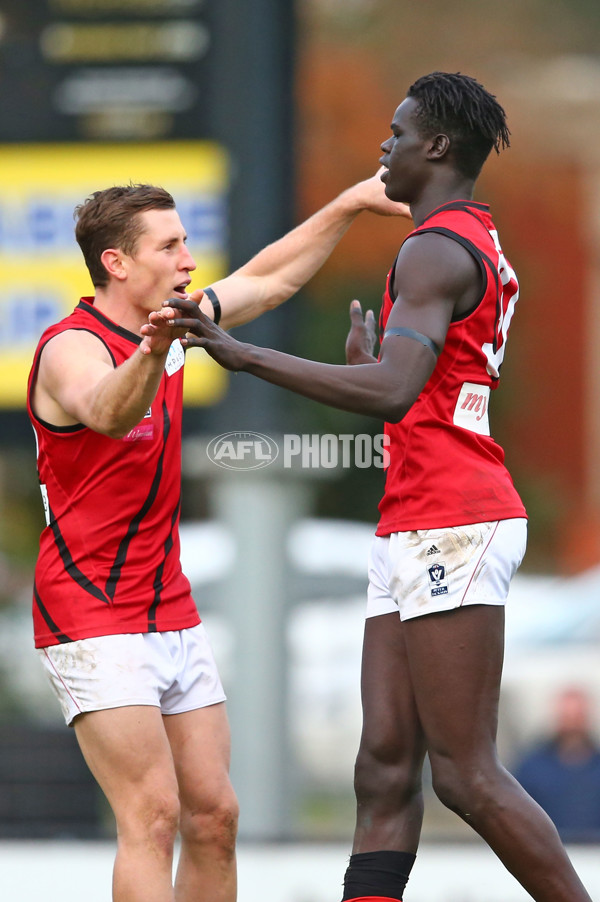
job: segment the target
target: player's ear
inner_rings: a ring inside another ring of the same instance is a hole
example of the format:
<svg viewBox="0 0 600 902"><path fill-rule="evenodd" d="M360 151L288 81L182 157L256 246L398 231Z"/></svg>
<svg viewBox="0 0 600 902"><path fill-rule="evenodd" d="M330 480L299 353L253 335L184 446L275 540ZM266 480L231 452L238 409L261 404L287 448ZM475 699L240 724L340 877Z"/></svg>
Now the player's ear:
<svg viewBox="0 0 600 902"><path fill-rule="evenodd" d="M446 135L442 133L437 135L432 139L428 152L428 157L431 159L442 159L448 152L450 145L450 138Z"/></svg>
<svg viewBox="0 0 600 902"><path fill-rule="evenodd" d="M127 274L124 264L122 252L118 249L109 248L102 252L100 259L109 276L113 277L119 280L125 279Z"/></svg>

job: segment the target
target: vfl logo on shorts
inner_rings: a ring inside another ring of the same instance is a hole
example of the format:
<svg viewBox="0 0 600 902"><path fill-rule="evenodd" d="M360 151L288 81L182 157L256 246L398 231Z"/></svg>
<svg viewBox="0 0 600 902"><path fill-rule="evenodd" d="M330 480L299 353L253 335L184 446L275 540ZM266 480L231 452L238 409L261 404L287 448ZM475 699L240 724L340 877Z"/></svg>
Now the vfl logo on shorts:
<svg viewBox="0 0 600 902"><path fill-rule="evenodd" d="M448 594L448 586L446 578L446 565L442 562L438 562L427 567L427 571L430 583L431 596L434 597L445 594Z"/></svg>

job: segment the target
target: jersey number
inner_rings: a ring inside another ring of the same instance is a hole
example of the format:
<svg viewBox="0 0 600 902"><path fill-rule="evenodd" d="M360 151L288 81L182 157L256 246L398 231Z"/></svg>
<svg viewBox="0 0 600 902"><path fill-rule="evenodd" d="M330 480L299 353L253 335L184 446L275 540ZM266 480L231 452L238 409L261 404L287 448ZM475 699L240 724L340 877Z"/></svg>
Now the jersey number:
<svg viewBox="0 0 600 902"><path fill-rule="evenodd" d="M519 287L515 272L505 258L499 243L497 230L490 231L498 256L497 268L499 279L499 293L497 318L495 324L494 342L484 344L482 348L487 360L486 370L493 378L499 378L500 368L504 357L509 327L519 295Z"/></svg>

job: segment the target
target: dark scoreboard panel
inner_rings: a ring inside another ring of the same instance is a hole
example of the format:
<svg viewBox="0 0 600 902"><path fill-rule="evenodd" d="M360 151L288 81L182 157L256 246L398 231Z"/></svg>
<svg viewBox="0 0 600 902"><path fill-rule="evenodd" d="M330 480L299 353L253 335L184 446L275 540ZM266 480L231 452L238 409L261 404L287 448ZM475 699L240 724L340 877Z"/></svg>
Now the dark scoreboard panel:
<svg viewBox="0 0 600 902"><path fill-rule="evenodd" d="M213 18L218 0L3 0L0 9L0 142L64 140L148 140L211 136L210 112L216 38Z"/></svg>

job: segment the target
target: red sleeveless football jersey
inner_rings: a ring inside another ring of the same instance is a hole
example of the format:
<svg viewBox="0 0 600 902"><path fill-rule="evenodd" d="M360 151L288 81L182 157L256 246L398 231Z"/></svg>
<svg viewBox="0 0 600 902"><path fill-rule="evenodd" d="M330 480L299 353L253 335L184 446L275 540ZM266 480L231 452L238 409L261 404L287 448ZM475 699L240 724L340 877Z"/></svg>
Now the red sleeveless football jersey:
<svg viewBox="0 0 600 902"><path fill-rule="evenodd" d="M172 345L157 395L143 420L122 439L109 438L82 425L55 427L41 420L32 409L32 396L43 347L52 337L66 330L85 330L102 339L116 367L129 358L142 339L108 319L93 306L93 299L84 298L71 315L45 331L36 350L28 386L28 410L36 436L38 470L47 524L41 535L35 575L33 612L36 647L109 634L176 630L196 625L200 621L187 579L181 571L178 529L180 510L181 422L184 353L178 341Z"/></svg>
<svg viewBox="0 0 600 902"><path fill-rule="evenodd" d="M497 386L509 328L518 295L518 283L514 271L504 256L487 205L468 201L456 201L437 208L405 240L417 240L422 233L435 232L456 241L472 254L482 274L482 294L475 308L450 323L444 347L431 376L416 402L399 424L386 424L390 455L377 535L387 535L393 532L450 526L527 516L504 463L504 452L489 434L488 406L490 394ZM387 278L380 319L382 336L395 299L392 268Z"/></svg>

